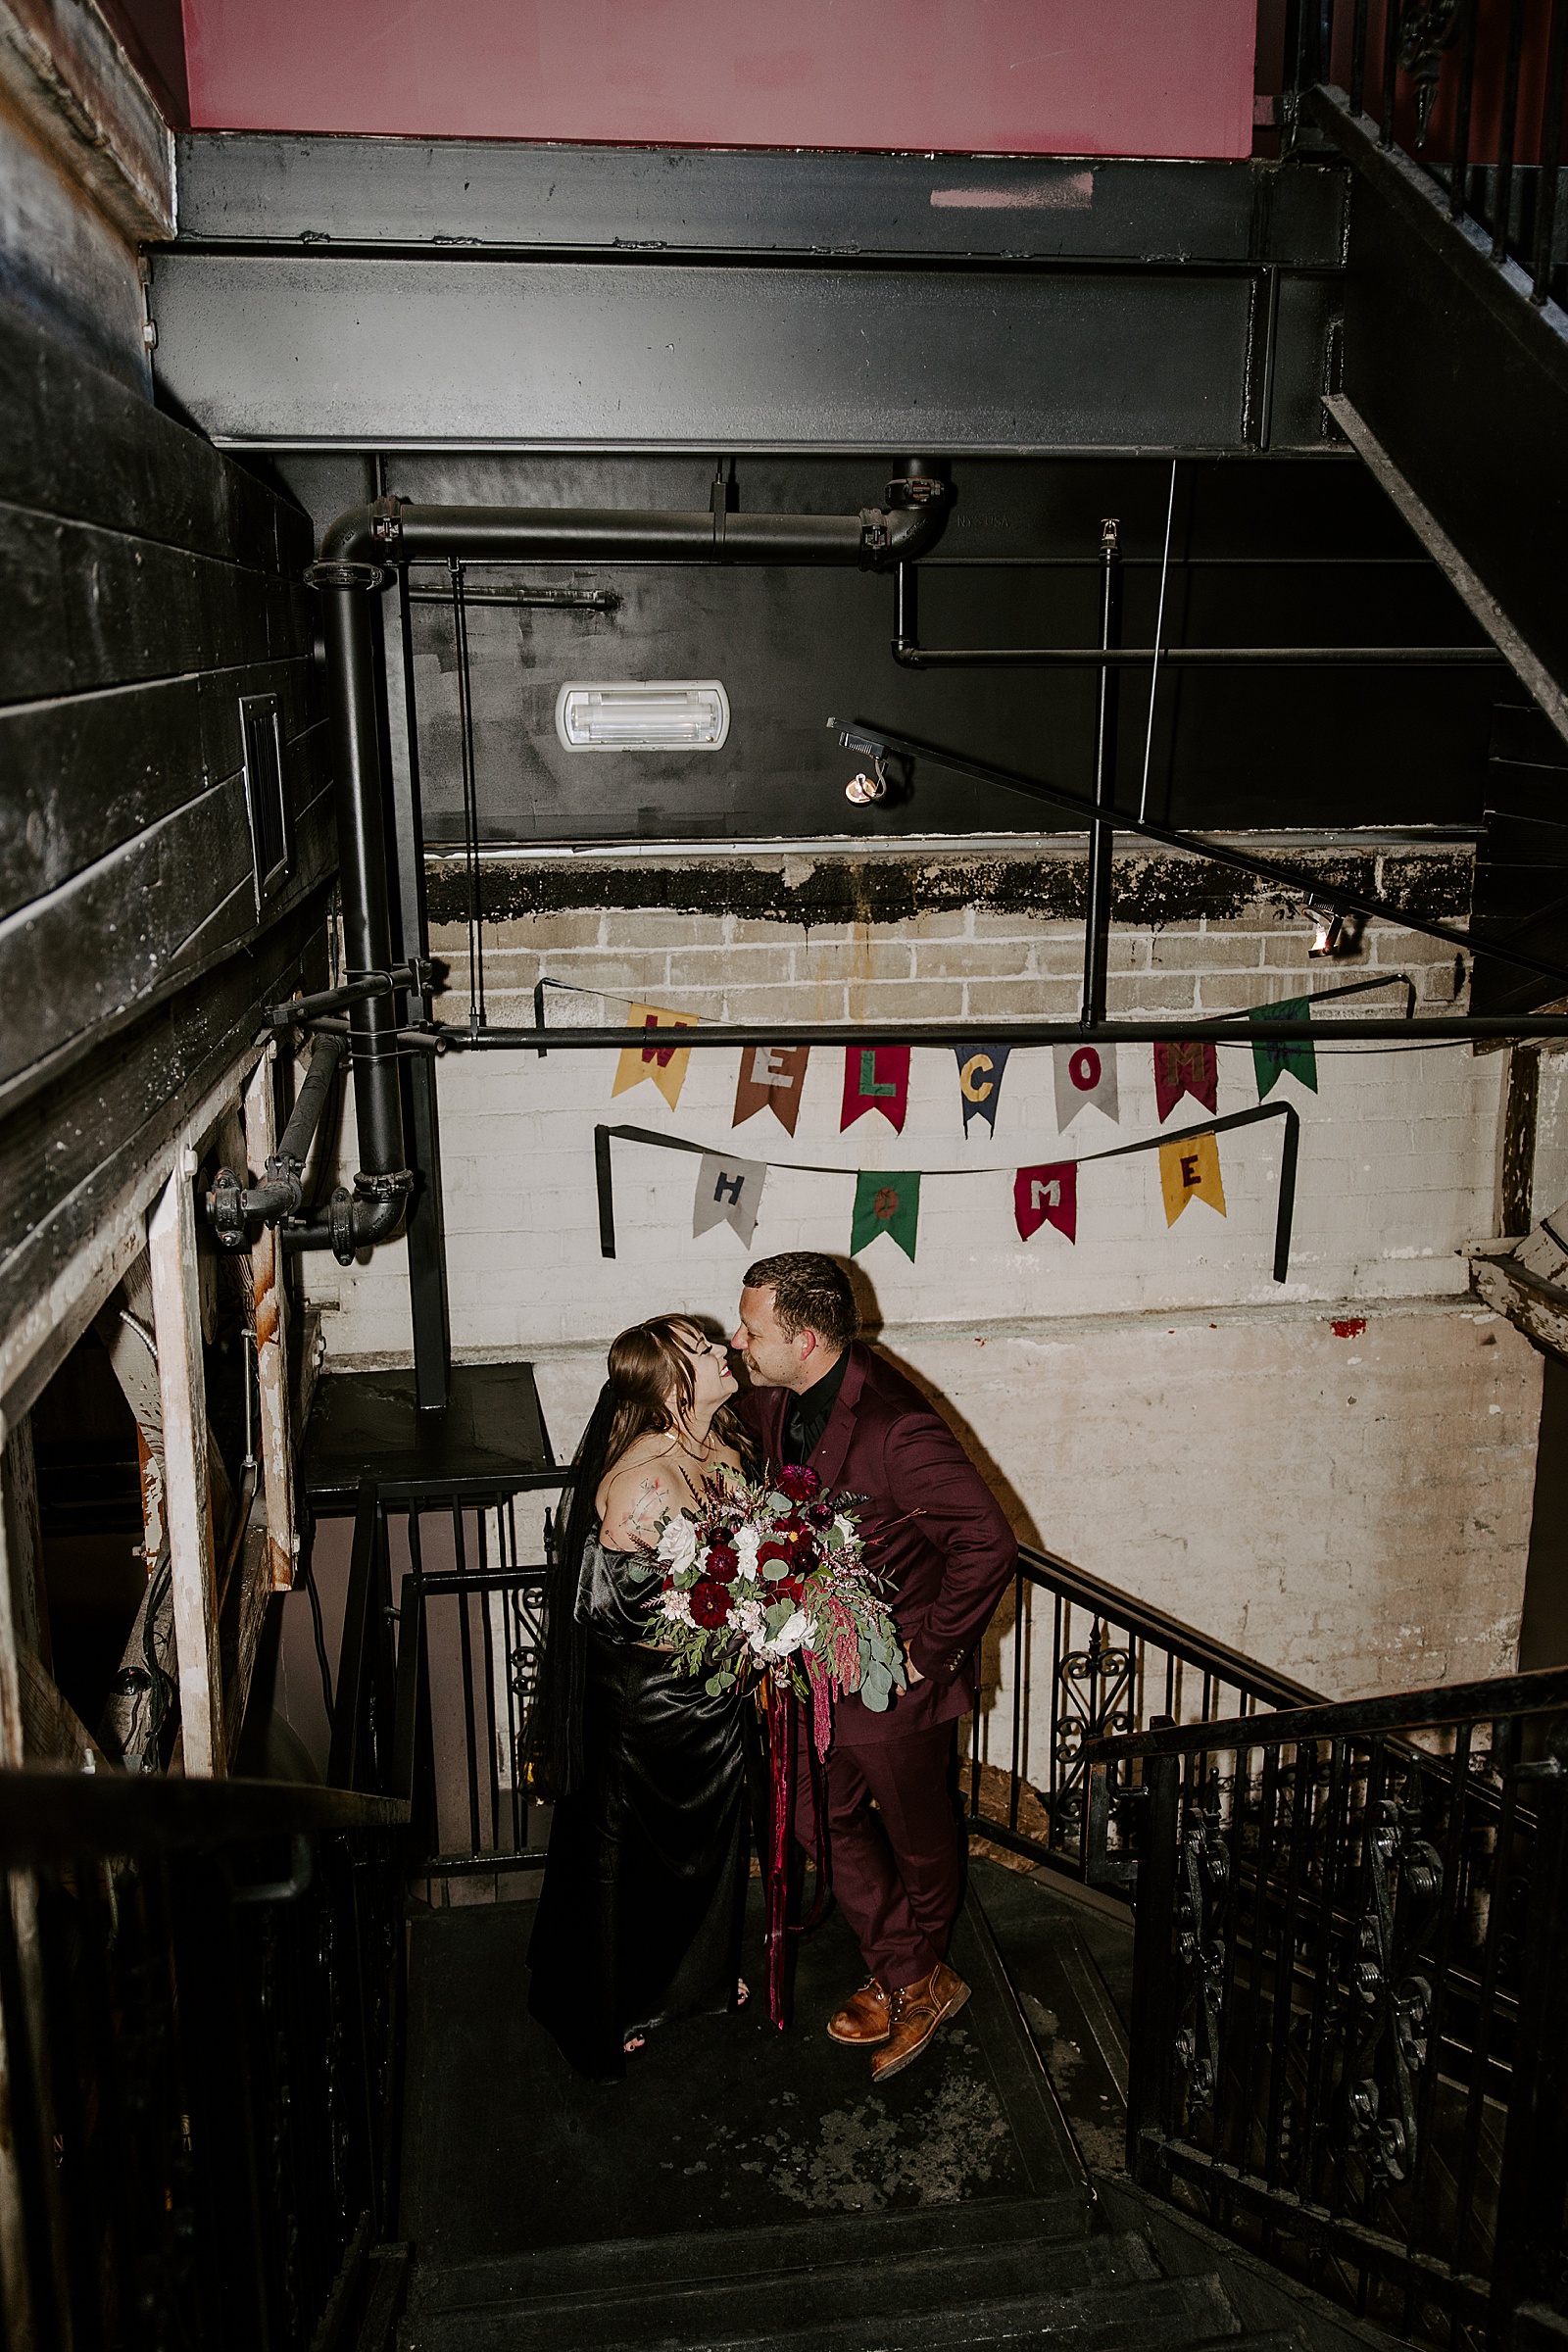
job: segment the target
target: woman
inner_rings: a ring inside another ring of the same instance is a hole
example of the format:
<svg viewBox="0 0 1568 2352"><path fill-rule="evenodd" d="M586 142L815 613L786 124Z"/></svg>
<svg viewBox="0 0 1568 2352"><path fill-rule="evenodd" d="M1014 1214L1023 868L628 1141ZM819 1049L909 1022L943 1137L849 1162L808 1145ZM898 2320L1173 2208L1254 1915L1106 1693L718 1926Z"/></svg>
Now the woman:
<svg viewBox="0 0 1568 2352"><path fill-rule="evenodd" d="M661 1316L621 1334L609 1350L609 1376L578 1451L565 1542L557 1551L547 1597L544 1655L529 1747L556 1799L545 1880L529 1953L530 2006L579 2071L605 2081L625 2075L625 2054L669 2018L738 2006L738 1967L748 1866L741 1696L709 1696L699 1680L677 1676L648 1626L662 1578L654 1551L666 1517L698 1505L705 1485L742 1469L727 1349L683 1316Z"/></svg>

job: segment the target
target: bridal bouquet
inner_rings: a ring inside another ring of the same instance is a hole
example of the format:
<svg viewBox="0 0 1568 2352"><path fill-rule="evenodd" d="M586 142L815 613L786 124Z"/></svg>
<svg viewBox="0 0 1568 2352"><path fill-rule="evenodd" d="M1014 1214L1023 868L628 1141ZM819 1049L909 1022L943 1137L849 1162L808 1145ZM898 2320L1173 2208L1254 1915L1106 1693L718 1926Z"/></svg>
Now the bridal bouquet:
<svg viewBox="0 0 1568 2352"><path fill-rule="evenodd" d="M906 1681L895 1624L877 1593L875 1574L865 1560L854 1496L824 1496L817 1474L806 1466L788 1466L756 1479L712 1485L696 1513L682 1512L665 1520L648 1574L662 1571L662 1587L650 1614L649 1635L669 1646L679 1672L704 1677L706 1690L714 1696L756 1671L811 1705L813 1740L819 1755L827 1750L834 1694L858 1691L864 1704L879 1713Z"/></svg>

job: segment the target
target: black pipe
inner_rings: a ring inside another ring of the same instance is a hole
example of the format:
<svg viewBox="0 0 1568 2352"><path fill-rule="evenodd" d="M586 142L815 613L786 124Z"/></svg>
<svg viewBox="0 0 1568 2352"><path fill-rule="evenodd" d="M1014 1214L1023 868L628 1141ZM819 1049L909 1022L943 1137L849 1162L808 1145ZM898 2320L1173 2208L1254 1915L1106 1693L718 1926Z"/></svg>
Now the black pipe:
<svg viewBox="0 0 1568 2352"><path fill-rule="evenodd" d="M1502 1041L1568 1038L1568 1016L1521 1014L1516 1016L1376 1016L1330 1023L1305 1019L1264 1021L1236 1013L1188 1020L1184 1018L1107 1020L1087 1028L1078 1020L1017 1020L991 1024L997 1036L1015 1045L1146 1043L1166 1040L1250 1044L1300 1042L1326 1044L1376 1041ZM947 1020L704 1023L678 1031L680 1051L725 1050L756 1045L797 1046L872 1045L951 1046L974 1038L973 1016ZM466 1025L440 1025L435 1029L453 1051L539 1052L541 1035L537 1028L492 1028L473 1037ZM545 1031L549 1052L647 1047L647 1028L570 1026Z"/></svg>
<svg viewBox="0 0 1568 2352"><path fill-rule="evenodd" d="M1325 879L1298 872L1220 843L1123 813L1119 819L1120 829L1266 881L1301 903L1326 906L1337 911L1354 912L1440 940L1473 956L1484 955L1568 988L1568 966L1532 955L1504 941L1482 938L1415 914L1380 897L1353 893ZM908 760L927 759L954 773L1026 797L1093 821L1095 803L1081 795L857 720L840 729L840 744L867 758L894 752Z"/></svg>
<svg viewBox="0 0 1568 2352"><path fill-rule="evenodd" d="M229 1169L220 1169L204 1202L208 1221L220 1244L231 1250L248 1247L250 1220L274 1224L299 1210L303 1201L302 1174L332 1084L350 1044L346 1029L319 1034L314 1043L310 1066L276 1151L267 1161L265 1183L247 1189Z"/></svg>
<svg viewBox="0 0 1568 2352"><path fill-rule="evenodd" d="M1114 808L1119 672L1107 662L1100 671L1098 685L1096 758L1094 803L1098 814L1090 832L1081 1024L1089 1029L1105 1019L1114 836L1108 817ZM1101 648L1108 653L1119 645L1121 630L1121 592L1119 527L1115 517L1102 522L1102 553Z"/></svg>
<svg viewBox="0 0 1568 2352"><path fill-rule="evenodd" d="M343 513L328 527L306 580L321 594L329 692L347 980L352 991L392 965L387 856L376 717L374 660L368 594L383 585L387 565L415 563L639 560L700 564L858 565L879 570L912 560L936 542L946 520L946 462L911 456L899 462L883 507L849 515L747 515L714 509L690 513L419 506L390 497ZM401 1218L414 1176L406 1166L394 1010L389 996L378 992L355 1002L350 1015L360 1166L351 1202L334 1198L328 1223L285 1229L284 1241L295 1249L332 1248L339 1258L387 1238Z"/></svg>
<svg viewBox="0 0 1568 2352"><path fill-rule="evenodd" d="M1468 666L1502 663L1506 658L1494 646L1325 647L1090 647L931 649L894 639L893 659L909 668L1001 667L1078 668L1131 668L1152 664L1202 667L1293 665L1370 667L1434 666Z"/></svg>

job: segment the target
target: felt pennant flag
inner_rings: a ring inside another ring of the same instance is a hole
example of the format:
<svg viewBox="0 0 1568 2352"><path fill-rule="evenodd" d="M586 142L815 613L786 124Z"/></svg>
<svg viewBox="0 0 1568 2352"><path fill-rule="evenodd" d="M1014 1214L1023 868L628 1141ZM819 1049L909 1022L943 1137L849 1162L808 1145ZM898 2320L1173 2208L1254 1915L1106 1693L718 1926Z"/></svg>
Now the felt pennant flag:
<svg viewBox="0 0 1568 2352"><path fill-rule="evenodd" d="M1085 1103L1092 1103L1119 1125L1115 1049L1111 1046L1102 1049L1087 1045L1057 1045L1053 1049L1057 1130L1063 1133Z"/></svg>
<svg viewBox="0 0 1568 2352"><path fill-rule="evenodd" d="M1065 1161L1018 1169L1014 1181L1015 1221L1020 1238L1027 1242L1043 1223L1050 1222L1072 1244L1076 1238L1076 1196L1077 1162Z"/></svg>
<svg viewBox="0 0 1568 2352"><path fill-rule="evenodd" d="M1184 1094L1190 1094L1209 1112L1217 1110L1217 1050L1213 1044L1191 1041L1157 1041L1152 1047L1157 1117L1163 1123Z"/></svg>
<svg viewBox="0 0 1568 2352"><path fill-rule="evenodd" d="M1317 1090L1317 1071L1314 1048L1310 1041L1293 1042L1258 1039L1252 1048L1259 1102L1266 1098L1281 1075L1289 1073L1315 1094ZM1307 1020L1310 1016L1310 999L1295 999L1250 1008L1250 1020Z"/></svg>
<svg viewBox="0 0 1568 2352"><path fill-rule="evenodd" d="M701 1158L694 1200L693 1235L696 1239L718 1224L729 1224L748 1248L752 1245L768 1165L706 1152Z"/></svg>
<svg viewBox="0 0 1568 2352"><path fill-rule="evenodd" d="M1159 1148L1159 1167L1162 1192L1168 1227L1174 1223L1192 1198L1204 1200L1223 1216L1227 1213L1215 1134L1207 1133L1163 1143Z"/></svg>
<svg viewBox="0 0 1568 2352"><path fill-rule="evenodd" d="M885 1114L896 1132L902 1132L906 1113L910 1058L908 1046L852 1047L846 1048L844 1085L841 1114L841 1133L868 1111L875 1109Z"/></svg>
<svg viewBox="0 0 1568 2352"><path fill-rule="evenodd" d="M955 1045L965 1137L974 1118L983 1118L994 1136L996 1116L1004 1073L1010 1050L1006 1045Z"/></svg>
<svg viewBox="0 0 1568 2352"><path fill-rule="evenodd" d="M621 1050L612 1090L612 1099L648 1078L652 1079L672 1109L677 1105L690 1057L690 1049L650 1045L644 1048L628 1047ZM692 1016L639 1004L630 1005L627 1025L655 1030L697 1025Z"/></svg>
<svg viewBox="0 0 1568 2352"><path fill-rule="evenodd" d="M738 1127L763 1106L768 1107L791 1136L795 1135L809 1050L807 1046L787 1049L761 1046L743 1048L732 1123Z"/></svg>
<svg viewBox="0 0 1568 2352"><path fill-rule="evenodd" d="M891 1173L864 1170L858 1175L852 1223L851 1255L858 1254L877 1234L887 1232L913 1262L915 1254L921 1178L919 1173Z"/></svg>

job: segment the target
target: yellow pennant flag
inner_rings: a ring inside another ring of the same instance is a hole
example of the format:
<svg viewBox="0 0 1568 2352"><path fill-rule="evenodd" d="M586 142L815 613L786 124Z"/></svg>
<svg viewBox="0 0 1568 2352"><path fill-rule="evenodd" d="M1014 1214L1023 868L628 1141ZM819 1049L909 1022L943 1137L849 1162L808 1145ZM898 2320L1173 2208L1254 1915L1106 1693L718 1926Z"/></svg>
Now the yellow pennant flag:
<svg viewBox="0 0 1568 2352"><path fill-rule="evenodd" d="M690 1057L690 1049L651 1045L643 1048L627 1047L620 1052L612 1092L612 1099L646 1079L651 1078L673 1110L678 1102ZM635 1004L629 1009L627 1026L660 1030L697 1025L692 1016Z"/></svg>
<svg viewBox="0 0 1568 2352"><path fill-rule="evenodd" d="M1209 1133L1162 1144L1158 1152L1162 1194L1168 1226L1174 1224L1192 1198L1203 1199L1223 1216L1227 1213L1215 1134Z"/></svg>

